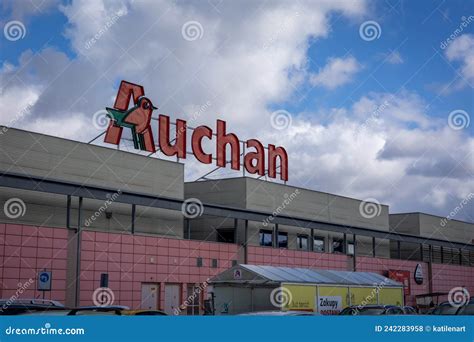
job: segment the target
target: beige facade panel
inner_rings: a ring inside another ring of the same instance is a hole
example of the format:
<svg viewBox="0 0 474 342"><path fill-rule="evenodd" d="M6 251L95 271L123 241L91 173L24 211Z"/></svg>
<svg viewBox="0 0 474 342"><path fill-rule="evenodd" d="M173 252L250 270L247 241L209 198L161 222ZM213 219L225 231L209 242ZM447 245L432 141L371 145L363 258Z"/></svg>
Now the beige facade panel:
<svg viewBox="0 0 474 342"><path fill-rule="evenodd" d="M152 158L136 154L64 139L10 128L0 135L0 172L11 172L87 184L155 195L182 199L184 194L184 166L178 163ZM127 183L127 189L121 189L123 185Z"/></svg>

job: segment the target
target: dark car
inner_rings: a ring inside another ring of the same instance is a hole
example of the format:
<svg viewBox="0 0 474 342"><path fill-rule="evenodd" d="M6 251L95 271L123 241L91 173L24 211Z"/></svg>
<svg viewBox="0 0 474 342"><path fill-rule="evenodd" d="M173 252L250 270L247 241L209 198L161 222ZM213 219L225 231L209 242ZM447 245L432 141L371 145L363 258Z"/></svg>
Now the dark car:
<svg viewBox="0 0 474 342"><path fill-rule="evenodd" d="M410 306L404 306L403 309L405 313L405 314L410 315L417 315L418 313L416 309L414 307Z"/></svg>
<svg viewBox="0 0 474 342"><path fill-rule="evenodd" d="M465 305L460 307L457 312L456 314L459 315L474 315L474 299L472 299Z"/></svg>
<svg viewBox="0 0 474 342"><path fill-rule="evenodd" d="M340 312L340 315L404 315L405 313L402 307L397 306L393 305L367 305L363 306L351 306L346 308Z"/></svg>
<svg viewBox="0 0 474 342"><path fill-rule="evenodd" d="M245 313L237 314L240 316L310 316L319 315L319 314L315 312L303 311L282 311L276 310L274 311L262 311Z"/></svg>
<svg viewBox="0 0 474 342"><path fill-rule="evenodd" d="M454 306L452 305L448 302L443 302L429 312L429 314L434 315L456 315L459 308L458 306Z"/></svg>
<svg viewBox="0 0 474 342"><path fill-rule="evenodd" d="M60 310L65 310L64 305L59 302L51 300L37 299L18 299L14 300L10 299L0 299L0 315L18 315L27 313L42 312L50 312Z"/></svg>
<svg viewBox="0 0 474 342"><path fill-rule="evenodd" d="M83 315L122 315L123 310L129 310L129 308L130 307L117 305L118 306L87 306L71 309L68 315L72 315L76 316Z"/></svg>

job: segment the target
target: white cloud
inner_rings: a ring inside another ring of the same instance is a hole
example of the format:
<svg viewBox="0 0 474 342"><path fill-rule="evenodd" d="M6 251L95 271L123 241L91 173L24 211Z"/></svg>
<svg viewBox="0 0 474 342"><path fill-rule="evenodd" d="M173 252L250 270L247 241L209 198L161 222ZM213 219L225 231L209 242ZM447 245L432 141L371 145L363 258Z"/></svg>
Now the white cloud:
<svg viewBox="0 0 474 342"><path fill-rule="evenodd" d="M330 58L327 63L318 73L311 76L310 79L311 84L317 86L321 86L329 89L333 89L348 83L352 81L354 76L361 68L361 66L354 57L350 56L345 58Z"/></svg>
<svg viewBox="0 0 474 342"><path fill-rule="evenodd" d="M420 110L425 104L416 94L405 92L401 94L371 94L358 100L352 107L345 111L340 111L328 125L323 125L316 120L294 118L292 126L286 135L275 133L265 138L266 140L279 139L281 144L290 150L290 166L291 182L301 186L357 198L377 198L380 202L389 204L391 212L412 211L422 211L445 215L461 200L474 191L473 164L474 139L466 134L461 134L449 128L445 121L435 121L427 128L409 128L406 117L397 113L404 111L412 113L412 119L423 121L423 114ZM456 219L474 219L471 212L467 207ZM377 115L372 114L379 108Z"/></svg>
<svg viewBox="0 0 474 342"><path fill-rule="evenodd" d="M310 41L328 37L330 16L336 11L351 19L366 14L365 1L317 1L294 3L272 1L264 3L233 1L217 3L203 2L184 3L151 1L73 1L61 8L68 20L67 36L77 56L72 59L62 52L50 47L38 52L25 51L15 66L5 64L0 71L0 82L4 88L0 98L0 105L15 114L31 100L35 104L26 118L15 126L85 141L98 133L90 124L93 113L113 103L118 80L124 79L144 85L146 92L162 112L174 118L190 118L195 110L210 101L193 125L206 124L214 127L216 118L227 119L229 129L244 139L258 137L265 143L276 143L286 147L291 158L290 184L361 198L373 197L392 205L393 210L423 210L441 213L451 211L450 204L469 190L473 191L472 181L465 178L462 168L470 172L469 159L463 160L472 148L472 139L444 127L442 123L425 116L426 103L417 95L407 91L396 95L375 93L363 96L350 108L321 109L318 115L294 115L290 131L275 131L270 125L271 105L288 100L308 77L307 54ZM360 67L354 57L332 59L312 81L331 89L351 80ZM181 34L183 24L192 20L199 21L203 28L202 39L186 41ZM213 168L201 165L188 158L186 162L187 179L192 180ZM443 171L459 164L454 170L455 177L443 178ZM11 118L2 110L0 123L7 124ZM87 49L86 43L98 34L100 38ZM317 120L322 117L329 118L329 124L323 125ZM110 20L116 12L125 13L117 20Z"/></svg>
<svg viewBox="0 0 474 342"><path fill-rule="evenodd" d="M404 61L402 57L398 51L393 51L391 52L383 55L386 62L390 64L403 64L404 62Z"/></svg>
<svg viewBox="0 0 474 342"><path fill-rule="evenodd" d="M455 39L448 47L445 52L447 58L451 61L457 61L461 62L461 67L460 72L467 82L468 83L473 84L474 80L474 34L465 34Z"/></svg>

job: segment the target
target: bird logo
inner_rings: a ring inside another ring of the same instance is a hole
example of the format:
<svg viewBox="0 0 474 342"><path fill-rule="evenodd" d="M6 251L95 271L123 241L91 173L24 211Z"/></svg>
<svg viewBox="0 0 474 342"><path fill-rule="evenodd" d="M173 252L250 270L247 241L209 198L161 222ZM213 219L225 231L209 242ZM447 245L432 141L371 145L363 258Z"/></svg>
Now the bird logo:
<svg viewBox="0 0 474 342"><path fill-rule="evenodd" d="M111 120L115 127L125 127L131 129L134 146L134 148L146 151L150 151L150 148L154 147L150 123L153 110L157 109L147 97L140 96L134 106L127 110L121 110L114 108L106 107L107 115Z"/></svg>

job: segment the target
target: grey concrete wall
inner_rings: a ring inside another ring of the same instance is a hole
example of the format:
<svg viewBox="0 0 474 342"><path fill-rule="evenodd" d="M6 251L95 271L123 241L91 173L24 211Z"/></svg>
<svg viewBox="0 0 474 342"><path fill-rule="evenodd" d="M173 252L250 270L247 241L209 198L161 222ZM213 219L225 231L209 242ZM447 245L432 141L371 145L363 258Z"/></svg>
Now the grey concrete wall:
<svg viewBox="0 0 474 342"><path fill-rule="evenodd" d="M420 236L420 219L418 213L408 213L406 214L389 214L389 220L390 230L394 232L409 234Z"/></svg>
<svg viewBox="0 0 474 342"><path fill-rule="evenodd" d="M10 172L78 183L181 199L184 195L184 172L182 164L147 157L136 154L15 129L9 129L0 136L0 172ZM66 196L53 195L39 192L25 191L8 188L0 188L0 204L14 197L22 199L27 207L25 215L13 220L6 217L4 210L0 210L0 222L7 222L54 227L66 227ZM114 202L106 207L104 201L84 199L82 215L82 226L87 229L106 231L124 231L131 228L131 206ZM136 207L136 232L157 234L182 238L183 228L182 212L152 208ZM73 198L71 218L72 227L77 226L77 198ZM104 212L104 207L113 214L111 218L107 218Z"/></svg>
<svg viewBox="0 0 474 342"><path fill-rule="evenodd" d="M365 227L385 231L389 231L388 206L381 205L381 210L379 215L372 218L365 218L360 214L359 207L362 201L354 199L254 179L244 177L228 179L185 183L185 198L197 198L205 203L214 203L255 210L303 218L345 225ZM206 236L214 237L212 230L216 227L234 228L233 220L227 220L223 218L192 220L192 236L199 238ZM259 245L259 233L261 229L273 230L274 226L269 219L267 222L260 222L248 221L248 244L253 245ZM310 235L310 230L293 226L279 225L279 231L288 233L288 248L297 250L297 235ZM315 231L315 235L325 239L325 252L332 252L332 241L336 238L342 238L342 234L321 231ZM357 255L372 255L372 242L371 238L358 237ZM389 242L377 240L377 255L383 257L389 257ZM244 225L239 223L237 236L240 244L244 243Z"/></svg>
<svg viewBox="0 0 474 342"><path fill-rule="evenodd" d="M439 239L445 239L449 241L467 243L471 243L474 239L474 224L455 220L445 220L445 218L426 214L420 214L420 232L421 236L428 237L430 236Z"/></svg>

